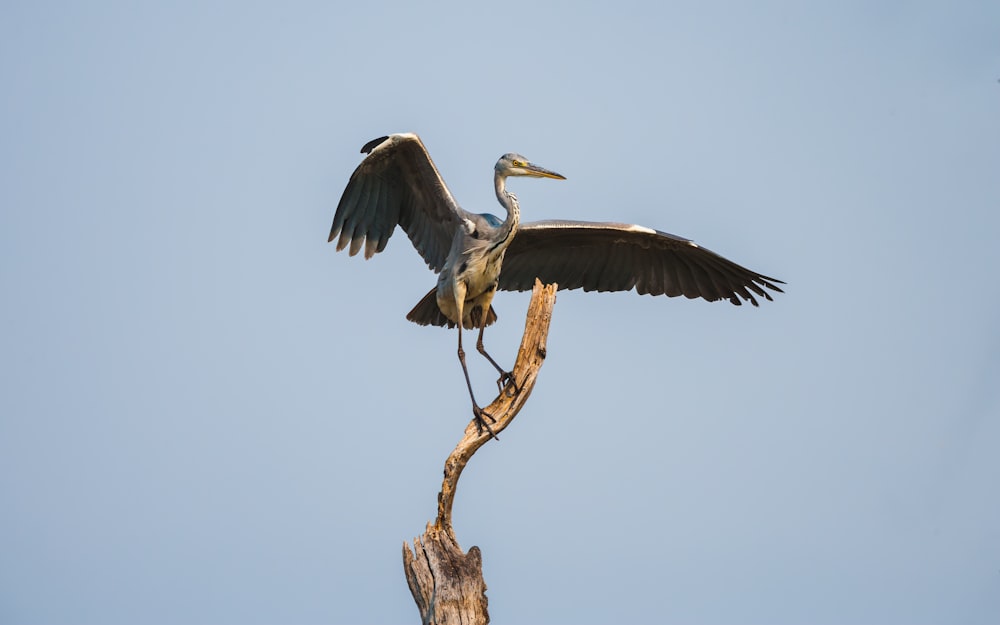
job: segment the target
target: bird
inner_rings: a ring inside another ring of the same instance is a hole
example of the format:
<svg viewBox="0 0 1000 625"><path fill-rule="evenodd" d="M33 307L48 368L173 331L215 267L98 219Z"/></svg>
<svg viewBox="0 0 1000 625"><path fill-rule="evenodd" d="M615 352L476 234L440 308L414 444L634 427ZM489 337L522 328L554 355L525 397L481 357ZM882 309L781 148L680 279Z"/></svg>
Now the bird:
<svg viewBox="0 0 1000 625"><path fill-rule="evenodd" d="M337 206L328 240L353 257L363 249L366 260L384 250L397 225L405 232L430 269L438 274L437 283L407 315L407 319L420 325L458 328L458 356L472 403L472 411L480 431L497 438L487 422L496 420L479 406L473 392L462 344L462 329L478 329L477 349L499 373L498 390L517 389L517 380L488 354L483 343L484 329L498 319L492 304L496 291L524 291L532 288L536 278L547 284L557 283L560 290L581 288L587 291L634 291L640 294L677 296L758 306L758 298L774 300L768 291L784 292L778 285L785 282L745 268L685 238L635 224L562 220L521 222L518 199L505 187L509 177L529 177L566 180L562 175L538 165L517 153L502 154L493 169L496 198L507 214L503 219L488 213L472 213L463 209L452 195L420 138L414 133L398 133L374 139L360 149L365 156L351 176Z"/></svg>

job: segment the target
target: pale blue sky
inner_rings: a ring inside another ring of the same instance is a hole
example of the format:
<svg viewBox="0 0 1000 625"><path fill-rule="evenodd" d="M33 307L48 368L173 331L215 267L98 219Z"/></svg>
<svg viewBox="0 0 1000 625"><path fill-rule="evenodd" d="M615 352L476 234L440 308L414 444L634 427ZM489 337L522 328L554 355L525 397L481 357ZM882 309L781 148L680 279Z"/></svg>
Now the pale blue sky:
<svg viewBox="0 0 1000 625"><path fill-rule="evenodd" d="M1000 623L1000 251L1000 4L736 2L584 3L7 3L0 15L0 623L103 623L402 623L419 618L402 573L400 547L433 517L442 464L471 415L451 332L411 325L403 316L435 281L403 234L369 263L337 252L325 241L337 201L366 141L391 132L419 132L458 200L469 210L499 212L490 182L496 157L514 150L567 176L567 182L513 180L525 217L630 221L689 237L737 262L788 281L787 294L758 308L624 294L561 293L555 309L547 360L529 404L505 435L477 454L460 483L454 521L462 547L481 546L492 618L498 623ZM528 296L501 293L487 344L502 363L513 362ZM496 374L474 353L469 361L477 393L486 399Z"/></svg>

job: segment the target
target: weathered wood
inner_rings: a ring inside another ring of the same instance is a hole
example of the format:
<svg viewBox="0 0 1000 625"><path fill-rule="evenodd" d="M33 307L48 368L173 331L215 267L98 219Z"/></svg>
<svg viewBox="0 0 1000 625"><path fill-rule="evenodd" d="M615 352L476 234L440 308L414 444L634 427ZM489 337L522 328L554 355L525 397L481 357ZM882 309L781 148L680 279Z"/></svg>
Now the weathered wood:
<svg viewBox="0 0 1000 625"><path fill-rule="evenodd" d="M414 539L414 551L410 551L409 547L404 541L403 550L404 568L410 589L419 609L423 624L450 625L484 625L489 622L487 607L486 585L482 575L481 551L474 545L466 555L453 538L453 533L443 531L429 523L427 529L422 537Z"/></svg>
<svg viewBox="0 0 1000 625"><path fill-rule="evenodd" d="M474 453L492 437L488 432L480 432L474 419L467 426L463 437L445 462L443 483L438 498L438 513L434 523L429 523L424 534L414 540L412 552L407 542L403 544L404 569L410 589L425 624L448 625L484 625L489 622L485 584L482 575L480 550L473 545L467 554L462 552L452 527L452 509L459 477ZM557 286L553 284L544 286L536 280L526 319L525 330L513 371L516 386L509 384L485 410L497 421L490 426L498 435L510 424L529 397L546 354L546 343Z"/></svg>

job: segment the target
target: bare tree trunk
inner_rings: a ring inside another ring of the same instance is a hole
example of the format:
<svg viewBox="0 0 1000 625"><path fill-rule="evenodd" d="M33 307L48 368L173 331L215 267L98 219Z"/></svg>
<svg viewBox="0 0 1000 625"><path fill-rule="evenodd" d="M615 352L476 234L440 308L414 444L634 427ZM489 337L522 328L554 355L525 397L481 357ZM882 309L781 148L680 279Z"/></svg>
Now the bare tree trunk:
<svg viewBox="0 0 1000 625"><path fill-rule="evenodd" d="M413 541L413 551L405 541L403 547L404 569L410 589L425 624L448 625L484 625L489 622L487 607L486 586L482 576L482 560L479 548L472 546L467 554L462 552L452 527L452 507L459 477L474 453L490 439L489 433L480 432L474 420L466 428L464 436L446 460L442 487L438 497L438 514L434 523L428 523L425 533ZM497 420L491 426L496 434L503 431L512 421L529 397L546 354L546 341L557 288L555 284L544 286L536 280L527 315L525 330L513 371L517 390L510 385L484 410Z"/></svg>

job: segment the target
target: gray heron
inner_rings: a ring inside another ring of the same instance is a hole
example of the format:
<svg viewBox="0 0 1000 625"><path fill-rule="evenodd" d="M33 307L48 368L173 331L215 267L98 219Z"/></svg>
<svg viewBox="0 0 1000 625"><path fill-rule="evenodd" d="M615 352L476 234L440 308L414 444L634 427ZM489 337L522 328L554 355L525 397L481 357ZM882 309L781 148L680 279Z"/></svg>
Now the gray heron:
<svg viewBox="0 0 1000 625"><path fill-rule="evenodd" d="M543 283L558 283L559 288L592 291L635 291L640 294L680 296L758 305L757 297L773 300L767 289L780 292L782 281L751 271L685 238L632 224L555 220L521 223L517 198L505 188L508 176L566 179L561 175L539 166L514 153L503 154L494 167L495 196L506 211L505 218L468 212L457 204L417 134L383 136L364 145L360 152L367 154L352 175L338 205L328 240L354 257L363 247L366 259L383 250L398 224L428 265L438 276L437 284L406 316L416 324L458 327L458 352L478 427L493 433L483 417L493 420L475 401L462 346L462 329L478 329L477 350L498 370L500 392L509 385L516 391L517 381L488 354L483 345L483 329L498 319L491 304L496 290L529 291L538 277Z"/></svg>

